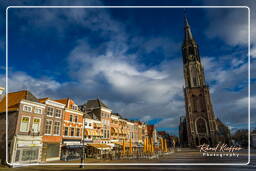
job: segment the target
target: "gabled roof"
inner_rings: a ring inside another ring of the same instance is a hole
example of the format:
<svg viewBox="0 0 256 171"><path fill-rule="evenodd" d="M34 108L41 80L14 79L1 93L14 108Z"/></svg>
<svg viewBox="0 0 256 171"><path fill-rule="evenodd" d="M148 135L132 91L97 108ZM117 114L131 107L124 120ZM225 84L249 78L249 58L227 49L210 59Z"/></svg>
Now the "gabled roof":
<svg viewBox="0 0 256 171"><path fill-rule="evenodd" d="M70 98L62 98L64 99L53 100L55 101L66 105L67 107L69 99Z"/></svg>
<svg viewBox="0 0 256 171"><path fill-rule="evenodd" d="M44 103L48 100L52 100L50 98L46 97L47 98L43 98L39 99L40 104L41 103Z"/></svg>
<svg viewBox="0 0 256 171"><path fill-rule="evenodd" d="M35 102L39 102L37 98L30 92L27 90L21 90L23 91L11 92L13 93L8 93L8 111L14 111L18 110L20 101L24 99L25 100L33 101ZM6 95L0 103L0 112L5 112L6 110Z"/></svg>
<svg viewBox="0 0 256 171"><path fill-rule="evenodd" d="M89 100L87 102L86 106L88 109L91 108L102 108L100 107L110 108L102 102L98 97L97 99Z"/></svg>

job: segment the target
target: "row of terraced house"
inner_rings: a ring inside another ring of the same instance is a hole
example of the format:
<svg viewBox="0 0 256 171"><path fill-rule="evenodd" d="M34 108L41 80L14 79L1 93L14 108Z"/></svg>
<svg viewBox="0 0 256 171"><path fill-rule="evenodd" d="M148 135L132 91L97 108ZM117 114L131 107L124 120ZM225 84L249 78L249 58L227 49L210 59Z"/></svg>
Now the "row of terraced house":
<svg viewBox="0 0 256 171"><path fill-rule="evenodd" d="M3 98L0 103L0 151L2 160L6 160L6 136L8 141L7 145L8 147L7 156L9 163L34 163L47 162L57 160L70 160L80 158L82 147L86 146L88 156L97 152L101 153L105 151L116 149L128 142L132 142L134 150L142 149L144 140L149 137L157 144L157 132L154 127L139 121L133 121L123 118L119 113L113 113L111 109L98 98L93 100L88 100L84 105L78 105L70 98L59 99L43 98L39 99L26 89L22 91L8 93L8 96ZM6 123L6 113L9 118Z"/></svg>

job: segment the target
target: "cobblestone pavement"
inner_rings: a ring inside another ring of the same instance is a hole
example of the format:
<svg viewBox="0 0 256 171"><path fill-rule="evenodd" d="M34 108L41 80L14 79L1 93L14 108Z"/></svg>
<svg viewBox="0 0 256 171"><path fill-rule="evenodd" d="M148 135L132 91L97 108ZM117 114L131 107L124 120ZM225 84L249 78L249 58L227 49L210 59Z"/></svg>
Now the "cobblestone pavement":
<svg viewBox="0 0 256 171"><path fill-rule="evenodd" d="M201 153L193 151L182 151L180 152L176 152L164 157L159 160L154 160L156 159L150 160L103 160L87 159L86 162L87 164L84 169L79 168L79 160L75 161L69 162L69 165L63 166L31 166L27 167L7 168L0 168L0 171L4 170L9 171L20 171L24 170L29 171L48 171L53 170L51 171L63 170L67 171L88 170L122 170L149 170L147 171L154 170L194 170L199 171L197 170L210 171L218 170L231 171L251 171L256 169L256 154L255 152L251 154L251 160L250 164L241 166L237 165L223 166L218 166L213 163L242 163L240 162L247 163L247 155L245 152L240 154L239 158L224 158L208 157L204 157ZM212 166L193 166L184 164L180 165L163 165L163 163L212 163ZM119 163L131 163L136 164L131 166L113 165L101 165L102 162L108 164ZM161 164L157 166L153 166L145 165L141 166L134 163L146 163L150 164L155 163ZM62 163L68 163L63 161L62 161ZM90 165L92 164L98 164L96 165ZM71 165L76 164L78 165ZM53 164L55 163L50 163Z"/></svg>

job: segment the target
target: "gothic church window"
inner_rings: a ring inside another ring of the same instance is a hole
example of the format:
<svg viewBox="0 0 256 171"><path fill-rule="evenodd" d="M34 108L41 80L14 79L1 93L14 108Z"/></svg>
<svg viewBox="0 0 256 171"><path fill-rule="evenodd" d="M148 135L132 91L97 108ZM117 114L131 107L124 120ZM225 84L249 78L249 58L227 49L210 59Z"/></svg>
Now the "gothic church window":
<svg viewBox="0 0 256 171"><path fill-rule="evenodd" d="M197 87L198 85L198 75L197 70L194 64L192 67L191 65L191 80L192 78L191 82L192 80L192 86Z"/></svg>
<svg viewBox="0 0 256 171"><path fill-rule="evenodd" d="M197 97L193 95L192 96L192 101L193 111L196 112L197 112Z"/></svg>
<svg viewBox="0 0 256 171"><path fill-rule="evenodd" d="M207 129L206 131L206 124L204 120L204 119L201 118L197 120L196 124L197 128L197 132L200 133L206 133Z"/></svg>

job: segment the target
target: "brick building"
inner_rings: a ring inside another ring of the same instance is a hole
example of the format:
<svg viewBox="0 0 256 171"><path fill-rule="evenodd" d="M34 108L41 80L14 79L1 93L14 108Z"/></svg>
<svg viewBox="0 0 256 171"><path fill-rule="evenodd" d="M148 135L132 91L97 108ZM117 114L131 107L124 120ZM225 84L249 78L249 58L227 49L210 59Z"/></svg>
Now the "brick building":
<svg viewBox="0 0 256 171"><path fill-rule="evenodd" d="M111 121L111 113L113 111L98 98L93 100L88 100L86 104L82 105L85 106L86 109L85 109L88 114L92 116L93 115L94 115L101 121L102 125L102 143L109 144L112 142L110 141L111 135L110 133L111 129L110 125Z"/></svg>
<svg viewBox="0 0 256 171"><path fill-rule="evenodd" d="M1 155L1 159L6 159L5 156L6 149L5 148L5 125L6 110L8 116L8 143L8 162L13 164L15 163L19 164L32 163L37 163L41 161L42 141L43 130L42 123L44 122L43 118L43 114L45 109L45 105L40 103L36 97L33 94L26 90L21 91L8 93L8 108L6 109L6 96L0 103L0 122L1 128L0 133Z"/></svg>
<svg viewBox="0 0 256 171"><path fill-rule="evenodd" d="M43 131L43 135L42 140L43 142L42 159L43 162L55 160L60 160L61 148L62 140L62 136L63 130L62 132L63 122L63 116L65 105L65 104L60 103L53 100L49 98L42 98L44 99L39 99L40 102L46 105L44 116Z"/></svg>
<svg viewBox="0 0 256 171"><path fill-rule="evenodd" d="M79 109L77 104L71 99L70 98L66 98L64 99L54 100L65 105L63 121L62 140L62 151L61 158L65 160L72 160L80 158L80 155L82 147L82 138L84 131L82 131L83 127L83 119L84 113Z"/></svg>

